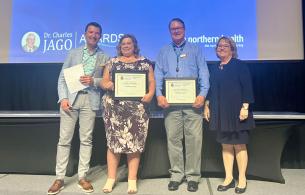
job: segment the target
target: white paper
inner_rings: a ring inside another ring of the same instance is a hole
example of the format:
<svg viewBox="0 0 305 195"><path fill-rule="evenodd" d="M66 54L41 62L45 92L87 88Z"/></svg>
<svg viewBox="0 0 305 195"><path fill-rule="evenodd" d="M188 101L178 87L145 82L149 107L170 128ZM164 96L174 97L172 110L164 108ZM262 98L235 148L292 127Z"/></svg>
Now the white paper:
<svg viewBox="0 0 305 195"><path fill-rule="evenodd" d="M73 66L69 68L64 69L63 74L64 72L64 77L69 91L70 93L74 93L84 89L88 87L89 86L83 85L80 81L80 77L85 75L84 74L83 66L82 64L78 64L78 65Z"/></svg>

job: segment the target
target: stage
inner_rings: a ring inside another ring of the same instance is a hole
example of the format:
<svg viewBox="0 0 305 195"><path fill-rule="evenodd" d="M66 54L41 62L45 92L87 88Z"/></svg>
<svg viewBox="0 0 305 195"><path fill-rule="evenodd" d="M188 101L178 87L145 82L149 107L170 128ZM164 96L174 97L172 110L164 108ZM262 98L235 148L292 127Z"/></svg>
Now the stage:
<svg viewBox="0 0 305 195"><path fill-rule="evenodd" d="M36 175L14 174L0 174L0 195L37 195L46 194L48 189L54 180L54 176L48 175ZM218 185L222 183L222 179L216 178L202 178L197 192L188 193L186 183L181 184L178 191L171 192L167 190L168 178L159 178L157 179L142 179L138 181L138 195L164 195L173 194L184 195L188 194L197 195L230 195L235 194L234 189L230 189L226 192L218 192L216 189ZM262 195L271 194L282 195L301 194L305 194L305 190L304 186L305 180L305 169L283 169L282 172L287 183L282 184L271 182L252 180L248 180L248 187L245 194L250 195ZM89 179L91 179L95 191L91 194L103 194L102 190L106 177L105 166L100 166L96 167L93 167L90 171ZM77 176L75 175L72 177L67 177L65 187L61 192L60 195L78 195L85 194L76 186ZM123 180L118 183L111 194L114 195L125 195L127 190L127 182L125 181L126 173L126 168L122 166L119 170L119 178Z"/></svg>
<svg viewBox="0 0 305 195"><path fill-rule="evenodd" d="M58 112L51 111L39 112L35 111L25 112L0 111L0 131L1 135L0 140L1 145L0 150L0 155L6 158L0 158L0 173L44 174L53 175L54 171L59 129L59 116ZM282 175L281 170L283 164L283 159L291 161L300 161L293 168L305 168L304 164L305 132L305 115L301 113L273 112L254 112L257 127L251 132L251 138L248 146L249 156L249 161L247 174L249 178L253 179L285 183L285 179ZM167 152L166 135L163 123L163 116L161 112L152 112L150 118L149 132L145 151L142 156L139 172L139 178L144 179L148 179L164 177L168 177L169 162ZM223 177L224 173L221 156L221 145L215 142L214 132L208 131L205 123L203 127L202 172L202 177ZM98 117L96 121L93 138L93 149L91 163L92 167L106 164L106 152L105 133L102 118ZM67 170L67 176L72 176L76 173L78 160L78 150L79 146L78 135L78 130L75 133L72 144L70 158ZM298 143L294 142L296 138L300 141ZM287 145L292 147L287 149Z"/></svg>

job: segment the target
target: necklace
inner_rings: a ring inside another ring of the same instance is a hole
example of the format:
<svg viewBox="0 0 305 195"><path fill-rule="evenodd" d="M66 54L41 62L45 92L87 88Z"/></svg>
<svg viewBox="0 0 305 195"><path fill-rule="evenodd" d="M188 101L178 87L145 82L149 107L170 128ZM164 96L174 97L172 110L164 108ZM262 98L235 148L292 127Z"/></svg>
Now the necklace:
<svg viewBox="0 0 305 195"><path fill-rule="evenodd" d="M217 67L221 70L223 70L225 64L221 64Z"/></svg>

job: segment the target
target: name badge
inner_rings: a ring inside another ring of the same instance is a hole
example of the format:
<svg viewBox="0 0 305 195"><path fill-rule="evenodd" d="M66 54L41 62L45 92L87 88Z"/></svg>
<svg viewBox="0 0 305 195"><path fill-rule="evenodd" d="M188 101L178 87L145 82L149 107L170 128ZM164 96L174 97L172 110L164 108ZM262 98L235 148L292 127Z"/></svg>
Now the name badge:
<svg viewBox="0 0 305 195"><path fill-rule="evenodd" d="M186 56L185 52L184 54L180 54L180 58L185 58Z"/></svg>

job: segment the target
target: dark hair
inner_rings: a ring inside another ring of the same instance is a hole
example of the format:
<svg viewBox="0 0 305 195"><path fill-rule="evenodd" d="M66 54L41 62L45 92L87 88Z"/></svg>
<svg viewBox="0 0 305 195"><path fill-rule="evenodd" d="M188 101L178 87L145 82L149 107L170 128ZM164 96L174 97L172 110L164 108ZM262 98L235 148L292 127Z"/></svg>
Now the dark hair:
<svg viewBox="0 0 305 195"><path fill-rule="evenodd" d="M217 50L218 46L220 41L223 40L229 44L230 46L230 48L232 52L232 56L233 58L237 58L238 56L236 44L232 38L230 37L222 36L224 37L220 37L217 42L216 47L215 49ZM218 58L217 52L216 53L216 54Z"/></svg>
<svg viewBox="0 0 305 195"><path fill-rule="evenodd" d="M132 40L134 47L134 54L135 56L139 56L140 49L139 49L137 41L135 37L136 36L134 36L130 34L125 34L120 38L119 43L117 46L117 54L118 56L122 56L123 55L121 51L121 47L122 41L126 38L130 38Z"/></svg>
<svg viewBox="0 0 305 195"><path fill-rule="evenodd" d="M170 27L171 23L175 21L181 23L182 24L184 29L185 29L185 24L183 20L179 18L174 18L172 19L171 19L168 25L168 26L170 30Z"/></svg>
<svg viewBox="0 0 305 195"><path fill-rule="evenodd" d="M85 31L86 33L90 25L91 26L95 26L93 27L99 28L100 32L101 35L102 31L102 28L100 24L96 22L91 22L87 24L85 28Z"/></svg>

